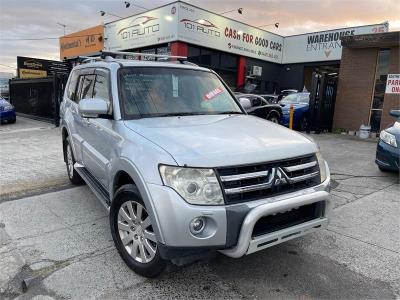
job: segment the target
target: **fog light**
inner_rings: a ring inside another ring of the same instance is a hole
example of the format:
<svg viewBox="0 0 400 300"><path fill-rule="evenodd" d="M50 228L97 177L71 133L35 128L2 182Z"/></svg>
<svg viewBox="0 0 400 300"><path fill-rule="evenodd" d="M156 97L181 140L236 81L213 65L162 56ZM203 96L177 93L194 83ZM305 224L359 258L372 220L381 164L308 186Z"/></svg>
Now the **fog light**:
<svg viewBox="0 0 400 300"><path fill-rule="evenodd" d="M198 234L202 232L205 226L206 222L205 218L203 217L197 217L193 219L190 224L190 231L194 234Z"/></svg>

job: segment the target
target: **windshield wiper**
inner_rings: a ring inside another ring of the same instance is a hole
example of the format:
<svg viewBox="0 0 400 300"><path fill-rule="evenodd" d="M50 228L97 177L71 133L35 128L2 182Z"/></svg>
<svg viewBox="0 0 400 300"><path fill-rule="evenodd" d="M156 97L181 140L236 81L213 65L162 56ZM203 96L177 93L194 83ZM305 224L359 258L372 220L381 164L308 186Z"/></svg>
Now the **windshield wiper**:
<svg viewBox="0 0 400 300"><path fill-rule="evenodd" d="M243 112L235 111L227 111L225 112L220 112L216 114L243 114Z"/></svg>
<svg viewBox="0 0 400 300"><path fill-rule="evenodd" d="M204 115L207 113L191 112L182 112L180 113L168 113L154 114L153 117L160 117L177 116L183 116L200 115Z"/></svg>

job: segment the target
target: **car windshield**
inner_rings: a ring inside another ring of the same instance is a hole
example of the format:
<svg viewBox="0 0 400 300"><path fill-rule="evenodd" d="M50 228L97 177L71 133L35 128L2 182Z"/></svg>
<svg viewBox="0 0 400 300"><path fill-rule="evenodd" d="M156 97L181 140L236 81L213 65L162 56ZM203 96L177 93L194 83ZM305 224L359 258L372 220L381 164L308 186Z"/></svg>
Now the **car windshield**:
<svg viewBox="0 0 400 300"><path fill-rule="evenodd" d="M149 117L212 114L237 113L242 113L240 108L231 95L217 76L211 72L196 70L176 68L142 67L129 67L120 69L119 74L122 104L123 110L126 118Z"/></svg>
<svg viewBox="0 0 400 300"><path fill-rule="evenodd" d="M294 93L285 97L280 103L287 104L305 103L308 104L309 102L309 95L307 92L306 94L302 93Z"/></svg>

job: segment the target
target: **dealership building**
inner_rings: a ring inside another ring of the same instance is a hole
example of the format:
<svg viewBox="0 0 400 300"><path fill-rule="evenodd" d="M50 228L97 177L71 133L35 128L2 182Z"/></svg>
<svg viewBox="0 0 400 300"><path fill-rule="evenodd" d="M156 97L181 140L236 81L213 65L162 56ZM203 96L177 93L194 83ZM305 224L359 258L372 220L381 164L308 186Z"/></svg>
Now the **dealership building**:
<svg viewBox="0 0 400 300"><path fill-rule="evenodd" d="M90 41L84 39L85 35L75 33L64 39L64 51L60 48L61 59L69 59L83 54L88 55L98 53L100 46L106 51L138 52L144 55L140 57L133 56L124 58L150 60L155 58L145 54L161 54L187 56L189 61L216 71L234 91L243 90L248 82L257 87L253 93L277 93L284 89L311 90L313 74L325 73L339 78L339 92L341 83L340 72L343 67L342 54L342 40L364 35L374 36L388 32L389 23L385 23L346 28L289 36L281 36L203 9L181 1L177 1L140 14L121 19L105 24L101 33L101 26L90 32L97 38L93 38L93 53L87 53L89 48L80 46ZM371 117L372 92L376 85L370 80L369 87L363 87L371 91L355 103L362 105L364 112L368 110L368 117L365 113L351 122L344 121L348 116L347 107L351 106L352 99L339 99L335 110L334 127L349 130L356 130L362 123L369 124ZM371 65L368 74L352 65L352 59L346 54L346 72L360 71L359 78L375 76L380 46L378 42L371 53L362 63ZM74 43L69 42L75 36L83 39ZM347 97L348 92L342 92L337 95ZM400 73L397 66L393 72ZM373 122L380 122L380 117ZM79 49L85 52L80 53Z"/></svg>

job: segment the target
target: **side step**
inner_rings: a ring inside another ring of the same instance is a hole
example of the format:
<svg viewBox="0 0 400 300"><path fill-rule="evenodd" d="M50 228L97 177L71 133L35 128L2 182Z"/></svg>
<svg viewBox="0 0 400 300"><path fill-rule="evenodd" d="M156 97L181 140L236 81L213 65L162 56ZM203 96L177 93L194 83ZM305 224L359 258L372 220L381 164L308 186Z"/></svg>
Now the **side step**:
<svg viewBox="0 0 400 300"><path fill-rule="evenodd" d="M75 163L74 168L90 188L96 196L100 199L102 203L106 208L108 210L110 210L110 206L111 204L109 194L108 192L98 180L88 171L85 167L78 163Z"/></svg>

